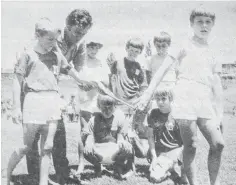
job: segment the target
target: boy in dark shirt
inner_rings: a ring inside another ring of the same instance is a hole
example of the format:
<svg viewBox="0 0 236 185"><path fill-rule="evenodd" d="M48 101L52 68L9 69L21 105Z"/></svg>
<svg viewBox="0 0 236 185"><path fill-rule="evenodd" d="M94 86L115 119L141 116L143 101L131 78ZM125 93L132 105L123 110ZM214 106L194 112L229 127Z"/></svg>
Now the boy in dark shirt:
<svg viewBox="0 0 236 185"><path fill-rule="evenodd" d="M140 96L140 92L142 91L142 85L144 81L144 73L141 68L140 64L136 61L137 57L142 53L144 46L143 42L138 38L131 38L126 44L126 48L127 56L123 58L118 62L112 54L108 57L107 62L109 66L111 71L110 80L110 88L113 93L119 98L131 104ZM121 105L119 106L126 116L131 116L134 114L134 110L133 110L126 106ZM119 69L122 68L122 70Z"/></svg>
<svg viewBox="0 0 236 185"><path fill-rule="evenodd" d="M133 159L133 154L132 145L126 141L125 141L123 136L125 131L125 125L127 121L124 115L121 111L115 111L115 100L106 95L98 95L97 103L99 108L101 112L94 113L94 115L89 122L85 127L83 131L83 140L85 144L84 152L84 156L86 160L87 160L95 166L95 172L96 176L101 176L102 172L104 169L103 164L115 164L116 169L120 178L126 178L130 168L129 164L132 164L132 162L128 162L125 166L125 161L129 161ZM128 172L122 175L124 167Z"/></svg>
<svg viewBox="0 0 236 185"><path fill-rule="evenodd" d="M182 140L180 134L179 128L176 122L171 115L171 103L173 99L172 91L168 90L160 90L155 93L154 97L159 108L152 109L150 113L147 118L148 126L147 132L148 134L148 139L149 149L151 156L151 164L149 169L150 173L150 180L156 182L160 182L167 178L174 169L174 168L178 163L182 163ZM181 184L187 184L186 178L181 169Z"/></svg>

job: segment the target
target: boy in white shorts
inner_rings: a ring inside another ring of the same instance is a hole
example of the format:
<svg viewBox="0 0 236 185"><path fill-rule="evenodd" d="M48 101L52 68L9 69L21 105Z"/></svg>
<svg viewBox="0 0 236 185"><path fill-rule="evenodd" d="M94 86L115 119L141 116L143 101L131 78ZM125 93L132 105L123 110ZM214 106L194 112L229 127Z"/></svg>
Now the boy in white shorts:
<svg viewBox="0 0 236 185"><path fill-rule="evenodd" d="M215 14L202 9L194 9L190 16L190 23L194 33L194 35L186 44L185 50L183 50L186 56L182 60L178 69L178 78L175 86L173 90L174 94L174 100L172 110L172 115L178 122L184 147L183 154L183 161L185 172L191 185L197 185L195 164L194 161L196 152L197 126L210 145L208 160L208 166L211 185L216 185L220 184L218 176L220 166L221 156L224 146L224 140L218 124L212 121L216 114L213 108L213 101L212 103L213 94L212 89L217 89L215 86L216 81L220 82L219 71L220 73L220 65L218 65L210 49L207 41L212 28L213 28L215 21ZM154 91L167 71L171 64L170 63L161 66L155 75L145 95L140 100L138 106L139 109L143 109L150 100Z"/></svg>
<svg viewBox="0 0 236 185"><path fill-rule="evenodd" d="M56 45L58 36L60 35L61 31L55 27L51 21L47 18L42 18L35 24L35 34L37 38L37 43L33 46L35 47L25 50L19 58L15 67L15 72L16 76L14 80L14 94L13 98L14 102L14 113L13 117L16 122L23 121L24 141L24 145L16 149L11 156L8 164L7 175L7 185L10 185L11 176L13 171L16 166L24 156L26 154L32 149L35 138L38 132L41 134L41 154L40 177L40 185L48 184L49 165L51 153L53 146L53 142L59 120L61 119L61 102L58 85L58 76L62 70L64 74L70 75L72 77L85 88L90 88L87 82L79 80L78 74L68 63ZM23 91L25 95L24 101L20 103L20 95ZM21 113L21 103L23 103L23 109Z"/></svg>

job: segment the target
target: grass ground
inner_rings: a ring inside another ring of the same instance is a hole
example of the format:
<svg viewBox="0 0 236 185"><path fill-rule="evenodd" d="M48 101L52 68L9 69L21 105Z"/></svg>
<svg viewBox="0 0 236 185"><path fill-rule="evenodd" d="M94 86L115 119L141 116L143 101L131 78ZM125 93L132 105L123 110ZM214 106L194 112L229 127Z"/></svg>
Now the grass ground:
<svg viewBox="0 0 236 185"><path fill-rule="evenodd" d="M236 174L236 160L235 156L236 150L236 141L235 137L236 129L236 117L229 115L225 115L224 121L225 131L224 135L226 144L223 155L222 160L221 175L222 185L234 185L236 181L236 176L232 174ZM118 185L131 185L133 184L146 185L150 184L147 178L147 169L148 169L146 160L142 159L137 159L137 169L138 175L130 178L126 181L120 181L106 175L101 178L95 178L93 175L93 170L91 166L87 163L84 174L82 178L89 180L91 185L111 185L109 184ZM14 148L22 144L22 127L19 125L15 125L9 121L4 123L2 119L2 164L1 168L4 172L10 155ZM199 134L199 145L197 153L197 157L198 177L200 185L210 184L209 183L207 171L207 153L208 147L206 142L204 138ZM67 153L68 158L73 169L77 164L77 160L76 136L76 124L72 123L66 124L68 150ZM17 167L14 172L14 175L20 175L21 178L27 178L27 172L26 163L24 158ZM169 181L161 183L160 185L168 185L173 183L169 180ZM51 173L53 173L53 168L51 165ZM29 182L30 185L29 179L24 182ZM4 185L4 182L1 183Z"/></svg>
<svg viewBox="0 0 236 185"><path fill-rule="evenodd" d="M236 150L236 117L231 114L225 113L223 123L225 129L224 134L225 141L226 145L223 154L222 160L221 175L221 179L222 185L234 185L236 181L236 156L235 158ZM88 180L90 185L131 185L135 184L144 185L150 185L150 184L147 178L148 163L143 159L137 159L137 175L132 177L125 181L120 181L109 176L105 175L101 178L95 178L93 174L93 170L91 165L87 163L86 165L84 174L81 178ZM2 153L1 162L1 169L3 173L5 172L8 160L15 147L16 147L22 144L22 126L13 124L11 121L2 118L1 131L2 136L1 141L2 148L1 155ZM197 152L197 156L196 160L198 173L198 180L200 185L204 185L209 184L207 169L207 155L208 147L206 142L204 138L199 133L199 143ZM66 123L67 139L67 156L70 162L71 168L76 167L78 162L77 147L77 125L74 123ZM28 184L33 185L31 179L26 175L27 171L25 157L17 166L13 174L18 178L21 178L24 185ZM227 110L231 110L234 105L235 100L236 88L234 89L227 89L225 92L225 99L227 100L225 106ZM167 180L159 185L168 185L173 184L171 180ZM51 164L51 174L55 173ZM2 184L5 184L2 178Z"/></svg>

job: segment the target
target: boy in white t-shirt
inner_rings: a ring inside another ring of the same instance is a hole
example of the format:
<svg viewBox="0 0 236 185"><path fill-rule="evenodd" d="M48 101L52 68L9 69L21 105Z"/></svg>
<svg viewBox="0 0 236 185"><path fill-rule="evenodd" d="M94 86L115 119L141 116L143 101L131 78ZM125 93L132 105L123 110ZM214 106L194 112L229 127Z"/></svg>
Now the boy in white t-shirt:
<svg viewBox="0 0 236 185"><path fill-rule="evenodd" d="M220 87L220 79L219 74L221 71L221 66L217 63L213 54L209 47L208 40L209 35L215 23L215 14L203 9L194 9L190 16L190 24L193 30L194 35L186 44L185 48L182 52L186 55L181 62L178 69L178 76L176 84L173 90L174 94L174 100L172 108L172 114L174 118L178 122L184 147L183 154L183 159L184 169L188 178L190 185L194 185L197 184L195 164L194 161L196 153L197 127L198 127L210 145L208 160L208 166L211 185L216 185L220 184L218 176L220 166L221 156L224 146L224 140L219 125L215 121L220 121L214 118L219 115L214 109L214 98L222 96L217 91ZM138 109L144 109L151 98L156 88L171 65L171 63L166 63L159 68L148 88L139 102Z"/></svg>

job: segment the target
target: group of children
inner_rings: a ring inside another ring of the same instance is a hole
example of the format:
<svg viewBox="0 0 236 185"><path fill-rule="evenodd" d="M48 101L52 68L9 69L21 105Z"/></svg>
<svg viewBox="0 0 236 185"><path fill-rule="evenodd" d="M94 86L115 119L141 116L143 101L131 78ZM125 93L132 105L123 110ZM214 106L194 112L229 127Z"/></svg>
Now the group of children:
<svg viewBox="0 0 236 185"><path fill-rule="evenodd" d="M79 163L77 171L71 175L75 178L79 178L84 169L84 158L94 166L96 176L101 176L103 171L108 171L105 164L113 164L115 174L121 179L125 179L135 173L135 157L147 158L150 164L150 180L154 182L161 182L174 172L176 167L181 167L181 177L178 183L194 185L198 184L196 178L196 173L194 161L196 152L197 125L210 145L208 161L208 166L211 185L219 185L219 171L221 155L224 145L222 134L219 128L221 110L220 105L222 89L219 76L220 68L210 50L207 40L215 21L215 14L201 9L196 9L191 12L190 22L194 35L176 57L169 54L168 49L171 44L171 37L167 32L162 32L155 36L153 40L157 53L148 60L146 69L142 69L137 59L145 47L140 38L134 38L127 41L126 48L127 56L117 60L113 53L108 56L106 68L96 57L96 53L102 47L101 43L91 42L87 44L81 40L92 25L92 19L87 11L83 11L83 19L80 14L82 10L76 10L70 13L66 20L66 26L63 37L59 37L61 30L55 28L49 19L43 18L36 24L35 31L38 41L34 47L27 50L18 58L15 70L14 93L15 121L23 120L24 140L24 145L16 150L12 155L9 161L7 179L7 184L10 185L12 172L23 156L32 151L37 133L41 135L41 160L39 174L40 185L48 184L48 173L50 156L52 152L54 164L58 178L58 183L65 184L65 172L68 168L65 147L60 146L60 139L66 135L57 133L64 124L61 119L60 100L57 77L61 73L70 75L77 81L79 88L78 92L81 98L87 97L81 102L80 114L78 150L79 156ZM54 149L56 144L62 150ZM59 154L53 154L56 150ZM59 155L63 152L63 157Z"/></svg>

